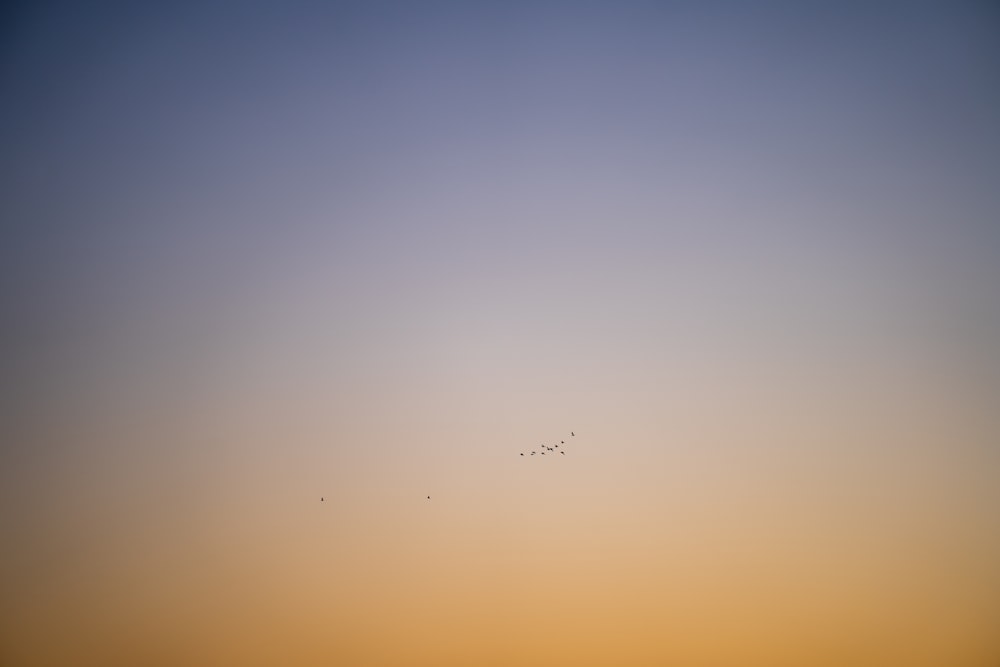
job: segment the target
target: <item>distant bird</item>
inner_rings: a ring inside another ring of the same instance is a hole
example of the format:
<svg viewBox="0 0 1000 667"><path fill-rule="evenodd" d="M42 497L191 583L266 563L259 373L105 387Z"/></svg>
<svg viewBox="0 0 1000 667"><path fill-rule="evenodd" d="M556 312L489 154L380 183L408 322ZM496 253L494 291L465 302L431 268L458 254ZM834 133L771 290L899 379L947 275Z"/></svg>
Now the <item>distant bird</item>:
<svg viewBox="0 0 1000 667"><path fill-rule="evenodd" d="M561 451L560 454L565 455L565 451Z"/></svg>
<svg viewBox="0 0 1000 667"><path fill-rule="evenodd" d="M545 455L545 452L542 452L541 455Z"/></svg>
<svg viewBox="0 0 1000 667"><path fill-rule="evenodd" d="M325 501L324 500L323 496L322 498L321 496L321 502Z"/></svg>
<svg viewBox="0 0 1000 667"><path fill-rule="evenodd" d="M571 431L571 436L575 436L575 433Z"/></svg>
<svg viewBox="0 0 1000 667"><path fill-rule="evenodd" d="M560 444L564 444L564 441L560 441Z"/></svg>
<svg viewBox="0 0 1000 667"><path fill-rule="evenodd" d="M531 455L535 455L536 453L537 452L533 451L532 450Z"/></svg>
<svg viewBox="0 0 1000 667"><path fill-rule="evenodd" d="M520 456L524 456L524 453L520 453Z"/></svg>
<svg viewBox="0 0 1000 667"><path fill-rule="evenodd" d="M429 499L432 497L428 495L427 498L428 499Z"/></svg>

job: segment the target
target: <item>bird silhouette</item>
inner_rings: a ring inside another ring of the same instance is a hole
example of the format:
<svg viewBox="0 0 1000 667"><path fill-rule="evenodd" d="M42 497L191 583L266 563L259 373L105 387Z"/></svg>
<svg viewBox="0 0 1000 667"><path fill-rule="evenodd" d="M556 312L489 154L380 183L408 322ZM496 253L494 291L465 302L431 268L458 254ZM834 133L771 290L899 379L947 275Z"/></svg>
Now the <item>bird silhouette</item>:
<svg viewBox="0 0 1000 667"><path fill-rule="evenodd" d="M524 453L520 453L520 456L524 456Z"/></svg>
<svg viewBox="0 0 1000 667"><path fill-rule="evenodd" d="M575 436L575 433L571 431L571 436Z"/></svg>
<svg viewBox="0 0 1000 667"><path fill-rule="evenodd" d="M432 498L428 495L427 498L428 499Z"/></svg>
<svg viewBox="0 0 1000 667"><path fill-rule="evenodd" d="M565 455L565 451L561 451L560 454Z"/></svg>
<svg viewBox="0 0 1000 667"><path fill-rule="evenodd" d="M560 444L564 444L564 441L560 441Z"/></svg>
<svg viewBox="0 0 1000 667"><path fill-rule="evenodd" d="M321 502L325 501L324 500L323 496L322 498L321 496Z"/></svg>

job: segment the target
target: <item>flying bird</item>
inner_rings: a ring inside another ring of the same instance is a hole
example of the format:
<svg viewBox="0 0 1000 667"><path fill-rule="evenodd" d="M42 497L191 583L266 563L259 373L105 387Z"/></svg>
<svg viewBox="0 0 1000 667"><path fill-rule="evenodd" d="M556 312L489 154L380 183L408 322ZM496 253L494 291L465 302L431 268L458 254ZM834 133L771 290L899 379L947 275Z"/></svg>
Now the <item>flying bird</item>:
<svg viewBox="0 0 1000 667"><path fill-rule="evenodd" d="M325 501L324 500L323 496L322 498L321 496L321 502Z"/></svg>
<svg viewBox="0 0 1000 667"><path fill-rule="evenodd" d="M571 431L571 436L575 436L575 433Z"/></svg>

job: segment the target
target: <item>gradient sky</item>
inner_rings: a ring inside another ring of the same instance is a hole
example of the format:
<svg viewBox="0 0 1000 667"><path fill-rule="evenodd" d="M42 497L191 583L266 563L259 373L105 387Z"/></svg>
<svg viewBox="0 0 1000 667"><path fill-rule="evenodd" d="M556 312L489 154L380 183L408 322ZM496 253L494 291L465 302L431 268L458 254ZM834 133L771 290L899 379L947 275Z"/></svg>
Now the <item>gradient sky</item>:
<svg viewBox="0 0 1000 667"><path fill-rule="evenodd" d="M0 22L0 313L0 664L7 665L695 666L984 666L1000 661L1000 11L988 3L444 3L33 3L6 8ZM517 456L577 431L566 457Z"/></svg>

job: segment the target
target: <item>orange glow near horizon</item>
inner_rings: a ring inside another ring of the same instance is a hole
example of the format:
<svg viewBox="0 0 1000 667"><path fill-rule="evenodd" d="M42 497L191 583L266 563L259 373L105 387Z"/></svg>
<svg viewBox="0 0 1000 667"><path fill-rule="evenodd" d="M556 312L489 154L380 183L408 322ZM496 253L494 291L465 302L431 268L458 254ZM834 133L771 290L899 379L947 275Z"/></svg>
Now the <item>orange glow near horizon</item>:
<svg viewBox="0 0 1000 667"><path fill-rule="evenodd" d="M1000 663L1000 125L1000 12L981 3L704 7L698 3L150 3L113 10L40 0L4 13L0 69L0 216L4 221L0 299L0 666L687 667L983 667ZM529 455L564 439L563 454Z"/></svg>

